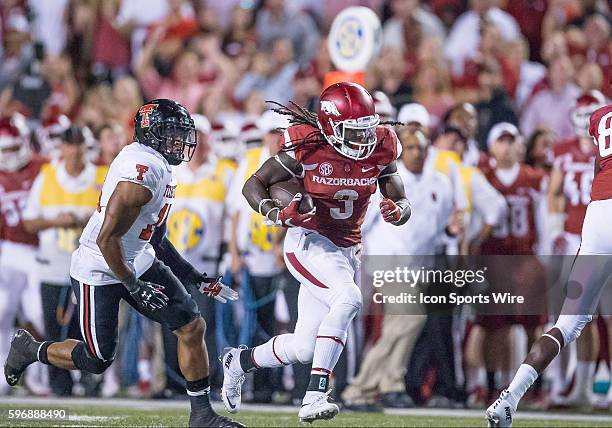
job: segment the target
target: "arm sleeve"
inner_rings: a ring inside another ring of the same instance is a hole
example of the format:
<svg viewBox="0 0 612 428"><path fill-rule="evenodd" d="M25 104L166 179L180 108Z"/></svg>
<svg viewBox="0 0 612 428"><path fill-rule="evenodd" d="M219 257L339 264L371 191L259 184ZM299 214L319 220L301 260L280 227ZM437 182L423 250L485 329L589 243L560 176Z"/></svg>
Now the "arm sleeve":
<svg viewBox="0 0 612 428"><path fill-rule="evenodd" d="M169 240L166 235L166 224L164 221L164 224L156 228L152 238L150 242L154 249L156 254L156 257L169 267L174 274L183 282L189 282L198 272L193 266L182 257Z"/></svg>
<svg viewBox="0 0 612 428"><path fill-rule="evenodd" d="M42 188L43 181L43 177L40 173L36 178L29 193L25 209L23 213L23 220L32 220L41 217L42 213L40 205L40 196Z"/></svg>

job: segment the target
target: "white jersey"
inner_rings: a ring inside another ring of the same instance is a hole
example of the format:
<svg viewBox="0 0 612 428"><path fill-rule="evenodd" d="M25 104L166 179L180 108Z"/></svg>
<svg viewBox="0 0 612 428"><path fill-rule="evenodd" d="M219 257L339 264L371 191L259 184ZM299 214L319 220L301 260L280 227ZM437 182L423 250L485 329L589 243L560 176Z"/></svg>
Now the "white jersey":
<svg viewBox="0 0 612 428"><path fill-rule="evenodd" d="M146 187L152 194L151 200L143 206L135 222L121 240L124 258L137 276L141 276L152 264L156 255L149 242L156 226L161 225L168 216L176 191L176 181L173 167L166 160L163 156L151 148L137 143L132 143L123 149L111 164L101 192L98 210L91 217L81 236L79 248L73 253L70 274L75 279L88 285L104 285L118 282L105 260L96 242L105 216L106 207L111 196L118 183L124 181L135 183Z"/></svg>
<svg viewBox="0 0 612 428"><path fill-rule="evenodd" d="M402 162L398 160L397 165L398 173L402 180L406 194L413 209L412 214L408 222L400 226L395 226L385 222L380 214L379 203L382 197L378 191L368 209L367 222L363 227L365 253L373 255L434 255L441 244L449 218L454 210L454 200L453 185L449 177L438 171L431 169L425 169L423 173L418 175L409 171Z"/></svg>

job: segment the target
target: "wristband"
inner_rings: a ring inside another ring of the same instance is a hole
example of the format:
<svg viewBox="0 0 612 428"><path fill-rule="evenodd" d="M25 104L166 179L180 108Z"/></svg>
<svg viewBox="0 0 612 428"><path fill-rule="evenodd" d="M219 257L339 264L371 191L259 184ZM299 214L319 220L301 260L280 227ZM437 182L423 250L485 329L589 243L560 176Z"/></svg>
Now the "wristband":
<svg viewBox="0 0 612 428"><path fill-rule="evenodd" d="M138 278L133 274L135 273L131 273L131 274L124 278L120 280L121 282L130 293L136 292L140 286Z"/></svg>
<svg viewBox="0 0 612 428"><path fill-rule="evenodd" d="M267 202L272 202L273 204L273 200L268 198L264 199L262 199L259 203L258 208L258 212L263 216L267 216L261 211L262 209L262 205Z"/></svg>
<svg viewBox="0 0 612 428"><path fill-rule="evenodd" d="M279 219L280 209L277 207L273 207L275 208L271 208L265 215L266 219L271 222L271 223L276 225L280 225L281 223ZM272 220L269 216L271 212L275 211L276 210L277 212L277 218L276 220Z"/></svg>

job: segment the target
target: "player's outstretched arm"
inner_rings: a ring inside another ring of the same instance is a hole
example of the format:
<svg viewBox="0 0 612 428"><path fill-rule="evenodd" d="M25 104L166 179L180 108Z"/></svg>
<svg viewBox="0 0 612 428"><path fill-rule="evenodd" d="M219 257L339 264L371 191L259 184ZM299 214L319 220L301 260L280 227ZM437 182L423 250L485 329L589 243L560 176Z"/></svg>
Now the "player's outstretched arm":
<svg viewBox="0 0 612 428"><path fill-rule="evenodd" d="M245 182L242 192L252 209L266 217L273 222L277 223L279 210L274 204L267 189L272 185L276 183L289 180L296 175L299 176L302 174L302 168L298 161L283 152L279 152L278 155L269 159Z"/></svg>
<svg viewBox="0 0 612 428"><path fill-rule="evenodd" d="M220 277L208 277L206 273L201 273L195 268L184 258L180 255L166 235L166 224L164 221L163 225L157 227L152 237L150 242L155 251L157 258L169 267L182 283L190 283L196 286L200 292L225 304L228 300L235 301L239 297L238 293L222 283Z"/></svg>
<svg viewBox="0 0 612 428"><path fill-rule="evenodd" d="M118 183L106 206L105 217L96 242L105 260L117 279L122 282L139 305L149 310L161 309L167 305L168 297L160 290L164 288L158 285L142 281L137 278L124 259L121 241L122 236L126 234L135 222L143 206L148 203L152 196L151 192L143 186L125 181Z"/></svg>
<svg viewBox="0 0 612 428"><path fill-rule="evenodd" d="M378 182L380 190L384 198L380 204L381 214L384 220L395 225L401 225L407 222L411 214L411 210L410 205L406 197L402 180L398 173L396 164L393 161L386 169L382 171L379 177Z"/></svg>

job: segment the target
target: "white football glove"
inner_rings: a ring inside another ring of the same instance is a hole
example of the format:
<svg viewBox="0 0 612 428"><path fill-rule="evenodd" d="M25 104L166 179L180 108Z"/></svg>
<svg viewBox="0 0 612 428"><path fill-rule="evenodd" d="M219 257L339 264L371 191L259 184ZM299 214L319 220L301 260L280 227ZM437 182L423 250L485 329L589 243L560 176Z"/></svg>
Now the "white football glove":
<svg viewBox="0 0 612 428"><path fill-rule="evenodd" d="M239 297L239 293L221 282L222 276L218 277L202 277L202 281L198 284L198 289L201 293L222 303L227 303L227 301L237 301Z"/></svg>

